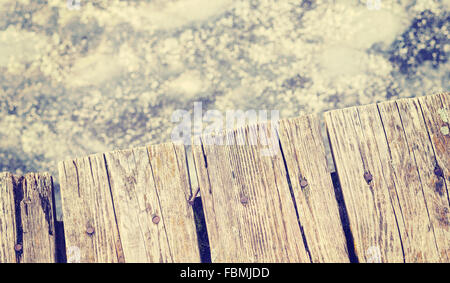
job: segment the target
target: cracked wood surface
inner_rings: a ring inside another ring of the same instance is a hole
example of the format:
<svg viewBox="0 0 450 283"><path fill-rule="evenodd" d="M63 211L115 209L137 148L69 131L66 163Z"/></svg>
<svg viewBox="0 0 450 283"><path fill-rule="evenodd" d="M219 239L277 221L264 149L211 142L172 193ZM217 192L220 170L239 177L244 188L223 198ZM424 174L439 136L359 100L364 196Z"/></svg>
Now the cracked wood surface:
<svg viewBox="0 0 450 283"><path fill-rule="evenodd" d="M80 253L79 261L84 262L200 262L192 207L188 203L190 192L189 179L186 165L184 147L171 144L152 146L116 151L60 163L61 196L63 201L64 223L67 247L75 247ZM68 262L73 255L67 254Z"/></svg>
<svg viewBox="0 0 450 283"><path fill-rule="evenodd" d="M201 194L209 238L212 262L310 262L310 258L304 244L301 231L287 180L287 175L277 136L266 123L242 128L219 135L204 136L195 138L192 148ZM260 133L265 133L267 138L260 138Z"/></svg>
<svg viewBox="0 0 450 283"><path fill-rule="evenodd" d="M330 173L327 167L325 151L317 117L309 115L298 118L281 120L279 130L279 137L297 207L301 223L313 262L349 262L349 258L345 236L339 213L339 210ZM301 186L302 179L305 186Z"/></svg>
<svg viewBox="0 0 450 283"><path fill-rule="evenodd" d="M436 184L443 181L434 172L436 158L427 131L426 124L432 125L436 121L438 112L430 108L425 112L429 117L424 120L418 99L406 99L397 101L333 111L326 113L325 117L333 154L346 205L348 210L351 230L355 243L355 250L360 262L448 262L449 237L448 212L448 195L444 186L442 191L436 191ZM448 151L438 144L440 154L441 166L446 166ZM439 134L436 125L430 132L434 133L438 142L448 143L448 138ZM435 100L437 96L423 97L423 101ZM372 180L364 175L367 171L372 175Z"/></svg>
<svg viewBox="0 0 450 283"><path fill-rule="evenodd" d="M56 262L55 221L53 190L53 183L50 174L36 174L32 173L28 174L23 177L16 177L8 173L0 173L0 262L39 263L49 263Z"/></svg>

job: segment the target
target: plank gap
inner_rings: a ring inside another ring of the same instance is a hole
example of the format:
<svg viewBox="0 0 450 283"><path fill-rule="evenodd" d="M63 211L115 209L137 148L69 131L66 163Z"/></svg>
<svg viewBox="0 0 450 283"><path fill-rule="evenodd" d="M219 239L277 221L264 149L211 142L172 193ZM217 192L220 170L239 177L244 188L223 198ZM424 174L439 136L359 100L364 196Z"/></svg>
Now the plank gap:
<svg viewBox="0 0 450 283"><path fill-rule="evenodd" d="M336 171L331 173L331 177L334 189L336 200L338 204L340 218L346 240L347 246L347 250L349 258L351 263L359 263L359 260L356 254L353 235L351 231L350 226L347 209L341 189L340 185L339 176Z"/></svg>
<svg viewBox="0 0 450 283"><path fill-rule="evenodd" d="M203 209L203 205L202 200L200 195L200 191L198 177L195 164L194 157L192 150L192 146L188 145L185 145L185 161L187 166L188 176L188 180L191 194L189 200L193 210L194 216L194 220L196 229L198 245L200 255L200 259L201 263L211 263L211 253L209 241L209 237L205 219L205 215Z"/></svg>
<svg viewBox="0 0 450 283"><path fill-rule="evenodd" d="M192 206L194 213L194 217L196 228L198 242L198 246L200 254L201 263L211 263L211 252L210 248L208 232L205 219L201 197L196 197L193 202Z"/></svg>
<svg viewBox="0 0 450 283"><path fill-rule="evenodd" d="M291 182L287 164L283 150L283 149L278 132L277 130L277 132L279 146L283 162L284 168L286 171L286 177L292 201L295 211L299 227L302 237L305 248L306 251L310 260L310 262L313 262L310 250L309 248L304 230L300 220L298 209L295 199L295 197Z"/></svg>
<svg viewBox="0 0 450 283"><path fill-rule="evenodd" d="M19 177L12 175L13 189L13 195L15 207L15 211L16 231L16 240L15 245L19 245L23 246L23 231L21 211L21 207L20 203L22 202L24 196L23 189L23 183L25 179L23 176ZM16 262L19 263L21 262L22 250L18 251L16 249Z"/></svg>
<svg viewBox="0 0 450 283"><path fill-rule="evenodd" d="M344 235L346 239L348 255L351 263L359 263L359 260L355 250L354 238L351 230L347 207L344 198L337 170L337 166L335 161L335 157L332 145L331 146L330 134L327 126L325 122L326 138L323 139L325 144L329 146L329 152L331 156L331 162L333 165L334 171L330 173L335 194L336 201L338 204L340 218L342 226L344 231ZM324 119L323 115L320 115L321 119Z"/></svg>
<svg viewBox="0 0 450 283"><path fill-rule="evenodd" d="M63 221L60 221L56 220L55 223L55 242L56 248L56 263L67 263L66 247L64 229L64 225Z"/></svg>

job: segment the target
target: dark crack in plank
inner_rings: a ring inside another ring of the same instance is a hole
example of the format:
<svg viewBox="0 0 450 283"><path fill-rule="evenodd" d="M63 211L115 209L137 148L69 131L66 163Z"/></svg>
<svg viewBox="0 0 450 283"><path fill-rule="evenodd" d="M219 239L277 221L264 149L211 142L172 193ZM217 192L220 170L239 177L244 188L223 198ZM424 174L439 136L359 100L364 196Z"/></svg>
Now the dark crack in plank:
<svg viewBox="0 0 450 283"><path fill-rule="evenodd" d="M300 218L313 262L349 262L346 241L339 214L339 210L330 173L327 167L325 151L317 117L309 115L293 119L288 119L280 121L279 134L280 140L296 204L299 211Z"/></svg>
<svg viewBox="0 0 450 283"><path fill-rule="evenodd" d="M325 115L326 124L337 171L349 217L350 227L354 240L356 254L360 262L404 262L401 238L399 234L394 206L398 206L397 201L390 196L390 190L394 185L392 181L387 175L388 165L388 151L383 129L376 105L356 107L328 112Z"/></svg>
<svg viewBox="0 0 450 283"><path fill-rule="evenodd" d="M30 173L22 177L16 177L8 173L2 173L0 176L0 262L37 263L49 263L56 262L56 243L54 202L52 177L46 173L40 174Z"/></svg>

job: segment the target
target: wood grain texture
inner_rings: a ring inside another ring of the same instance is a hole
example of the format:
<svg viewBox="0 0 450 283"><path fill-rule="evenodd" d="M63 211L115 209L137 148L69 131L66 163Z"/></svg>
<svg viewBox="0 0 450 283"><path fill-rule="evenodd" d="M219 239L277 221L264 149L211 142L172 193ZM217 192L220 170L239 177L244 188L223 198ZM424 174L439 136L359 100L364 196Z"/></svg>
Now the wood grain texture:
<svg viewBox="0 0 450 283"><path fill-rule="evenodd" d="M419 175L431 223L431 229L435 235L436 243L440 256L441 261L446 262L450 262L450 220L448 192L443 177L436 173L435 169L438 164L444 172L444 170L448 172L448 168L442 169L446 164L442 162L439 164L438 160L431 141L418 99L404 99L396 101L402 121L403 127L408 143L409 149L413 154ZM433 113L427 112L427 118L431 115L439 115L437 111ZM446 153L439 152L439 160ZM444 139L449 137L443 137L439 139ZM447 147L446 151L450 150Z"/></svg>
<svg viewBox="0 0 450 283"><path fill-rule="evenodd" d="M340 218L338 205L336 199L330 173L328 169L323 142L319 127L318 119L311 115L280 121L279 135L285 160L300 219L308 245L313 262L349 262L346 240ZM306 187L301 186L302 180L308 182Z"/></svg>
<svg viewBox="0 0 450 283"><path fill-rule="evenodd" d="M375 104L370 106L357 107L333 111L325 113L325 119L337 171L349 217L350 227L354 240L356 254L360 262L404 262L402 244L397 225L396 215L393 207L395 202L389 194L393 184L386 174L388 151L382 124ZM373 179L368 183L364 177L365 173L372 173Z"/></svg>
<svg viewBox="0 0 450 283"><path fill-rule="evenodd" d="M415 158L415 154L410 145L410 141L404 130L402 119L398 110L396 101L378 104L379 113L383 124L389 152L383 154L390 158L385 161L385 176L392 180L394 185L390 187L391 198L398 201L394 207L397 216L397 220L402 241L406 262L439 262L440 258L437 246L427 208L427 202L424 196L421 180Z"/></svg>
<svg viewBox="0 0 450 283"><path fill-rule="evenodd" d="M176 145L172 143L150 146L148 149L154 178L155 186L161 208L161 214L165 224L166 228L167 237L174 262L199 262L200 258L195 222L192 206L187 202L192 198L193 190L190 185L190 180L187 166L185 149L183 145Z"/></svg>
<svg viewBox="0 0 450 283"><path fill-rule="evenodd" d="M305 247L301 231L287 180L287 175L276 135L267 124L249 126L222 134L194 138L192 148L202 199L208 231L212 262L311 262ZM274 140L272 144L267 142Z"/></svg>
<svg viewBox="0 0 450 283"><path fill-rule="evenodd" d="M56 262L55 226L54 225L55 221L53 187L52 177L48 174L36 174L32 173L28 174L23 177L16 177L8 173L3 173L0 177L0 212L1 216L0 231L0 262L37 263L49 263Z"/></svg>
<svg viewBox="0 0 450 283"><path fill-rule="evenodd" d="M421 97L419 99L421 108L428 132L429 137L431 141L436 159L436 164L442 171L442 176L438 176L438 182L436 182L437 189L445 194L444 187L446 190L448 198L449 193L450 181L450 133L448 133L450 125L450 93L441 93L443 94Z"/></svg>
<svg viewBox="0 0 450 283"><path fill-rule="evenodd" d="M16 254L14 248L17 240L16 235L17 234L16 227L15 211L14 198L14 183L13 176L9 173L0 173L0 263L11 263L16 262Z"/></svg>
<svg viewBox="0 0 450 283"><path fill-rule="evenodd" d="M188 203L190 189L189 178L185 162L184 147L171 144L116 151L73 161L64 162L60 166L66 239L81 249L82 261L96 262L199 262L200 258L192 208ZM85 232L92 226L96 232L91 235ZM92 241L81 243L80 239ZM68 210L69 219L65 216Z"/></svg>
<svg viewBox="0 0 450 283"><path fill-rule="evenodd" d="M41 263L47 263L56 262L56 250L55 245L56 241L55 228L56 217L54 207L53 182L52 177L46 173L41 174L29 173L23 178L21 187L18 187L19 191L16 195L21 198L19 203L20 207L20 212L22 239L22 253L19 258L19 262L30 263L36 262Z"/></svg>
<svg viewBox="0 0 450 283"><path fill-rule="evenodd" d="M172 262L172 257L164 228L164 219L157 225L152 223L152 217L161 215L160 207L146 148L139 148L135 149L117 151L105 154L116 216L125 257L127 262Z"/></svg>
<svg viewBox="0 0 450 283"><path fill-rule="evenodd" d="M446 126L445 122L438 120L442 117L437 110L444 108L445 94L420 99L407 99L328 112L325 116L333 154L346 205L349 212L350 226L355 242L355 250L360 261L365 262L374 260L374 246L382 262L397 262L403 260L407 262L448 262L449 246L449 218L448 195L445 179L445 173L439 177L435 170L438 163L443 172L448 172L448 145L448 137L442 136L441 127ZM370 171L373 180L367 180L363 175Z"/></svg>
<svg viewBox="0 0 450 283"><path fill-rule="evenodd" d="M124 258L114 213L106 168L103 154L99 154L59 163L60 184L66 244L67 258L67 262L96 262L100 263L109 262L124 262ZM89 232L88 229L94 229Z"/></svg>

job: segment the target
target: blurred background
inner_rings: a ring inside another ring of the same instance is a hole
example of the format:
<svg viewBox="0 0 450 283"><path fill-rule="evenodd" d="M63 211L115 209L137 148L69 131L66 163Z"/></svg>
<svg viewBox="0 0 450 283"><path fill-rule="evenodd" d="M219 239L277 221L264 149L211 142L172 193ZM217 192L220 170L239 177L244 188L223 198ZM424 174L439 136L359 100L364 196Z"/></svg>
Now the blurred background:
<svg viewBox="0 0 450 283"><path fill-rule="evenodd" d="M405 97L419 96L449 90L449 35L450 1L430 0L351 0L320 1L306 0L150 0L132 1L0 0L0 171L8 171L20 174L32 171L48 171L57 177L57 161L93 153L168 141L174 125L170 120L175 109L193 110L193 101L202 101L205 110L256 109L280 110L281 117L293 117L305 113L321 113L327 110Z"/></svg>

